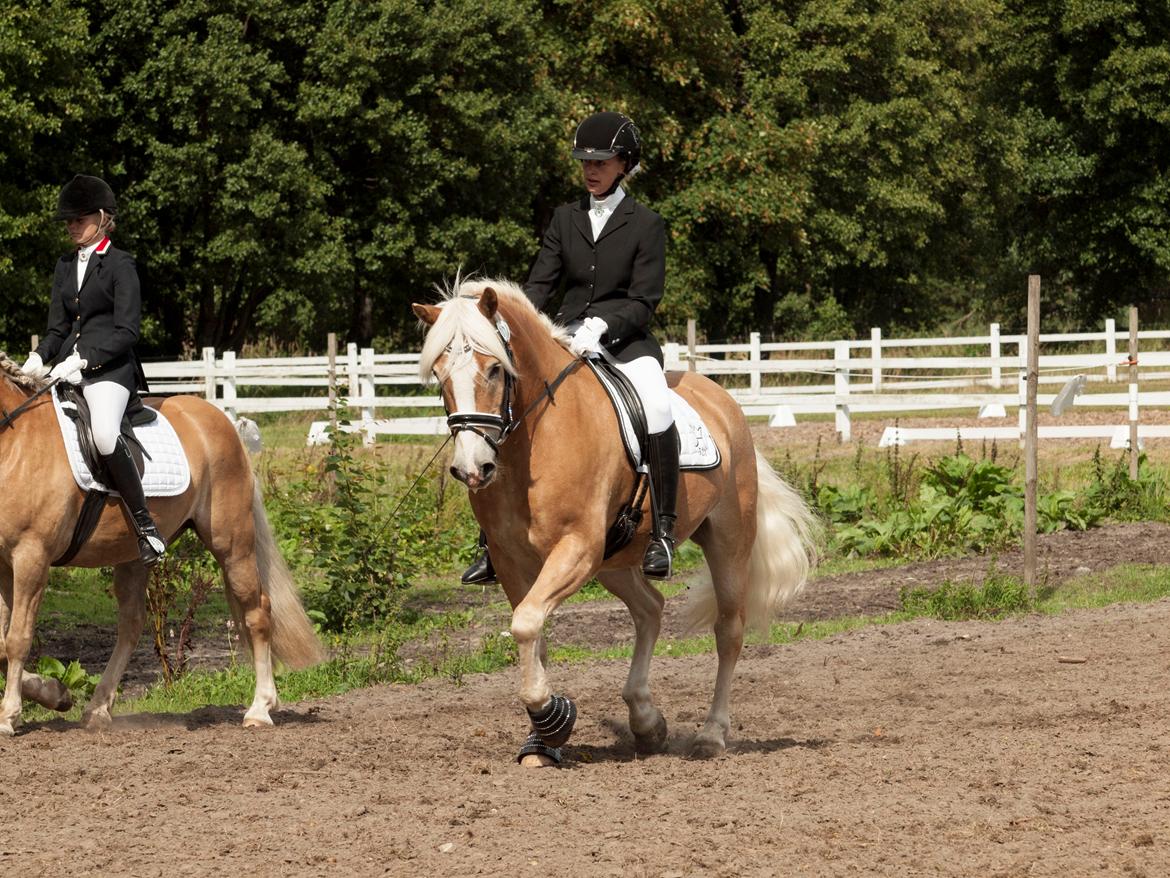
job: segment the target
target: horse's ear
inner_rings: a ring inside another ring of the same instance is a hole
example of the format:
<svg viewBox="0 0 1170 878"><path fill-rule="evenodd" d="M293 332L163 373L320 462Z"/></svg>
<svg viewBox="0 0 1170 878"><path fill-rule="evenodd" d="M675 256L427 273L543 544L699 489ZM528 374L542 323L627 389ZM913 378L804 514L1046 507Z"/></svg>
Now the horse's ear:
<svg viewBox="0 0 1170 878"><path fill-rule="evenodd" d="M413 311L423 323L430 325L434 325L442 310L437 306L415 303L411 305Z"/></svg>
<svg viewBox="0 0 1170 878"><path fill-rule="evenodd" d="M478 307L482 314L490 321L494 320L498 307L498 298L495 290L491 287L486 287L479 298Z"/></svg>

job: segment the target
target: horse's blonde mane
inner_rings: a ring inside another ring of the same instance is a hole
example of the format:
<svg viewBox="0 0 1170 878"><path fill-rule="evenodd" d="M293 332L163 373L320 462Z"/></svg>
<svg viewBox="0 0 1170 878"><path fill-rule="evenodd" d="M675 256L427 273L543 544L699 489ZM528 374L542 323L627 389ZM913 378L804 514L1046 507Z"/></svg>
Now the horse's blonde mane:
<svg viewBox="0 0 1170 878"><path fill-rule="evenodd" d="M23 390L31 393L42 388L46 383L44 379L32 377L22 372L19 364L7 356L6 352L0 351L0 373L18 387Z"/></svg>
<svg viewBox="0 0 1170 878"><path fill-rule="evenodd" d="M440 316L428 330L420 357L420 380L426 383L431 380L435 362L446 349L460 350L467 344L474 350L495 357L511 374L515 371L496 329L483 315L478 306L479 298L488 287L492 288L501 302L501 309L520 319L530 319L566 348L570 339L566 332L534 307L519 285L505 279L471 277L462 279L457 275L453 282L437 289L440 294ZM457 357L452 357L448 370L462 361Z"/></svg>

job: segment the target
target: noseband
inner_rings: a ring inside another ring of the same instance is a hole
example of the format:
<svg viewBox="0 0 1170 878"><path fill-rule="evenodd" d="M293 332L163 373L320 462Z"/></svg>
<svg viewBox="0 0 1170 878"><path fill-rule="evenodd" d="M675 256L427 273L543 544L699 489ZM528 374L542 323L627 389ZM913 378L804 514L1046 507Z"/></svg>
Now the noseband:
<svg viewBox="0 0 1170 878"><path fill-rule="evenodd" d="M499 414L480 412L448 412L447 422L452 438L457 437L460 432L468 431L480 436L497 454L500 445L515 426L512 408L515 380L511 372L504 369L504 390ZM510 328L501 317L495 323L495 328L507 354L510 367L514 365L514 358L509 344ZM470 353L471 345L466 343L463 353ZM487 431L495 431L495 437Z"/></svg>
<svg viewBox="0 0 1170 878"><path fill-rule="evenodd" d="M524 420L533 409L547 396L551 404L555 404L554 392L560 384L582 361L575 357L559 374L553 382L544 382L544 390L518 418L514 417L512 406L516 381L511 371L505 369L504 388L499 414L479 412L448 412L447 422L452 438L466 430L480 436L497 455L499 448L508 437ZM510 328L501 316L495 321L495 328L507 355L509 364L514 367L514 358L510 344ZM466 345L463 352L470 352L470 345ZM496 431L496 437L490 435L489 430Z"/></svg>

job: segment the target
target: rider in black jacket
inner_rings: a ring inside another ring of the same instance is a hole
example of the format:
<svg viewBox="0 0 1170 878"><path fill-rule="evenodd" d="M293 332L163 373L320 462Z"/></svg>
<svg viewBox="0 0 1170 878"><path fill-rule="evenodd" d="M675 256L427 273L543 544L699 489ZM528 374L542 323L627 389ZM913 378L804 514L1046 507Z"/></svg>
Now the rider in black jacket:
<svg viewBox="0 0 1170 878"><path fill-rule="evenodd" d="M154 565L166 549L148 509L137 468L120 430L128 402L140 390L146 390L145 375L132 349L139 336L141 303L139 282L133 257L113 245L109 236L114 231L116 204L113 191L101 178L78 174L61 189L55 219L63 220L76 249L59 260L54 275L47 331L22 368L27 373L79 384L90 410L93 438L115 488L121 496L139 542L140 558L146 566Z"/></svg>
<svg viewBox="0 0 1170 878"><path fill-rule="evenodd" d="M571 157L581 161L587 196L556 209L524 289L536 308L543 310L563 285L564 294L554 319L574 333L570 348L576 355L599 354L622 370L637 390L647 417L650 480L659 511L657 526L643 560L643 574L659 580L670 577L675 534L679 447L664 374L662 350L650 331L650 322L663 294L665 274L665 231L662 217L626 194L619 182L638 172L641 149L640 133L630 119L618 113L606 112L591 115L577 127ZM494 582L495 573L481 532L482 553L463 576L464 583Z"/></svg>

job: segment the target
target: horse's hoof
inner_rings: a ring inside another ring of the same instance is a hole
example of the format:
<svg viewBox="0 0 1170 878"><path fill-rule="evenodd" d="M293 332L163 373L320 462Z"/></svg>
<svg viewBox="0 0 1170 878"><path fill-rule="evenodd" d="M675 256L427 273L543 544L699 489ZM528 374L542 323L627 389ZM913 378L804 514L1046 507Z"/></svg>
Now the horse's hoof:
<svg viewBox="0 0 1170 878"><path fill-rule="evenodd" d="M689 754L690 758L702 760L709 759L722 755L726 749L725 743L721 740L702 737L696 737L690 749Z"/></svg>
<svg viewBox="0 0 1170 878"><path fill-rule="evenodd" d="M104 708L96 709L84 713L82 719L82 725L86 730L93 731L103 731L112 727L112 719L107 709L103 707Z"/></svg>
<svg viewBox="0 0 1170 878"><path fill-rule="evenodd" d="M534 730L544 744L552 748L557 748L564 744L571 735L577 716L577 709L572 700L564 696L553 694L547 704L537 712L527 710Z"/></svg>
<svg viewBox="0 0 1170 878"><path fill-rule="evenodd" d="M635 751L638 755L648 755L660 753L665 750L667 735L667 723L660 713L651 731L640 733L634 733Z"/></svg>
<svg viewBox="0 0 1170 878"><path fill-rule="evenodd" d="M540 736L537 732L533 731L524 742L517 757L518 763L525 767L545 767L560 764L563 758L560 748L549 746Z"/></svg>
<svg viewBox="0 0 1170 878"><path fill-rule="evenodd" d="M245 716L242 724L243 728L270 728L274 727L273 721L267 716L262 717L258 716Z"/></svg>
<svg viewBox="0 0 1170 878"><path fill-rule="evenodd" d="M0 722L0 737L14 737L16 733L16 729L19 725L19 721L14 722L12 721L5 720Z"/></svg>
<svg viewBox="0 0 1170 878"><path fill-rule="evenodd" d="M520 758L519 763L523 768L540 768L554 766L558 764L556 760L542 754L530 754Z"/></svg>

